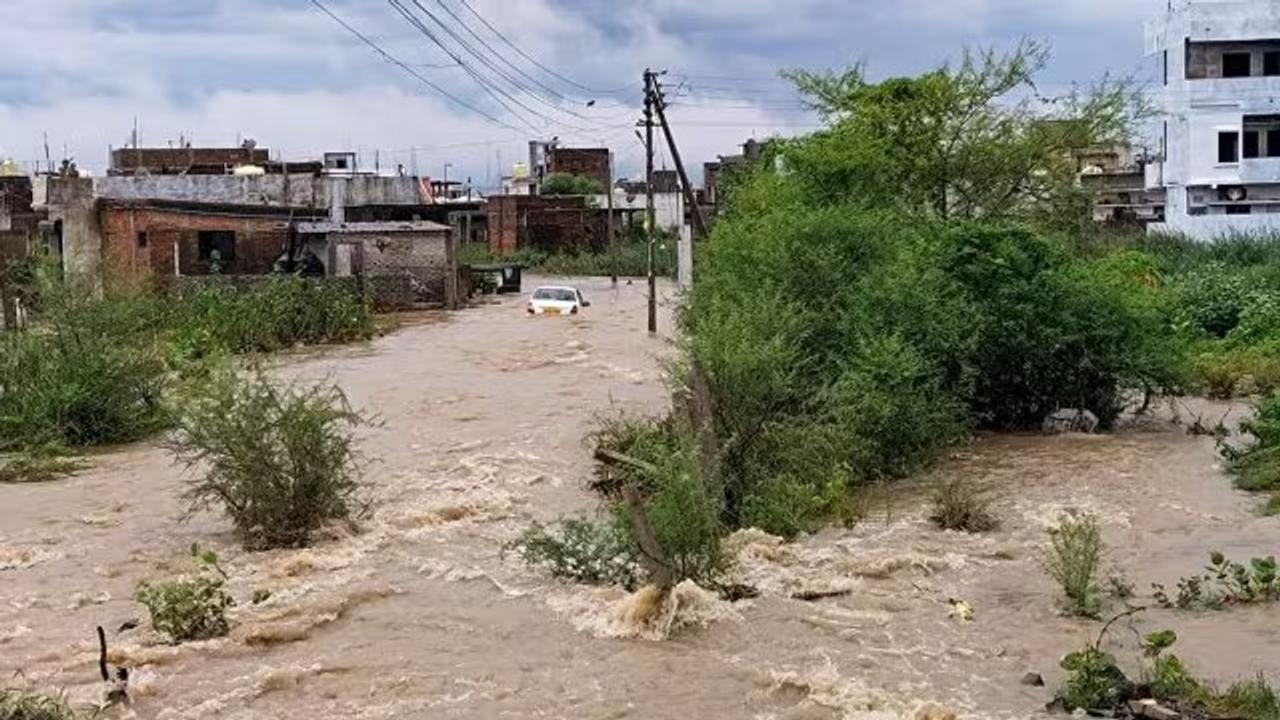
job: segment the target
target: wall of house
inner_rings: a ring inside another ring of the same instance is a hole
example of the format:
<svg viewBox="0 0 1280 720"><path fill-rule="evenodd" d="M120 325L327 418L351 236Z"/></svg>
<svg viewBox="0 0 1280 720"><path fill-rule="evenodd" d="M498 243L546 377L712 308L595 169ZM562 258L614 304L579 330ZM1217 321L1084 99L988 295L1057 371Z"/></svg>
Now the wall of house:
<svg viewBox="0 0 1280 720"><path fill-rule="evenodd" d="M1220 187L1239 185L1250 187L1250 195L1260 186L1280 184L1280 161L1274 158L1244 158L1244 136L1238 135L1238 161L1224 163L1219 154L1219 133L1242 133L1245 115L1280 114L1280 76L1263 77L1265 53L1280 48L1280 16L1271 0L1252 0L1232 2L1198 2L1176 0L1171 11L1147 26L1147 48L1167 68L1166 83L1159 99L1164 113L1158 125L1164 160L1148 168L1148 186L1167 189L1166 222L1151 228L1179 232L1211 240L1226 228L1249 232L1273 227L1268 207L1255 207L1256 215L1225 215L1225 207L1204 205L1206 193L1216 196ZM1251 77L1223 77L1222 52L1247 51L1251 53Z"/></svg>
<svg viewBox="0 0 1280 720"><path fill-rule="evenodd" d="M287 250L289 234L287 220L280 218L247 217L188 213L172 210L159 210L106 205L101 210L99 220L102 239L102 257L110 277L140 277L184 275L208 275L212 269L210 259L200 257L199 238L201 231L235 232L234 259L223 258L219 272L226 275L253 275L270 273L277 258Z"/></svg>
<svg viewBox="0 0 1280 720"><path fill-rule="evenodd" d="M655 222L658 228L670 231L677 232L685 225L685 200L682 192L655 192ZM614 210L629 210L642 211L646 209L646 196L642 194L634 194L618 191L614 191ZM595 196L594 200L598 207L607 207L608 199L606 195Z"/></svg>
<svg viewBox="0 0 1280 720"><path fill-rule="evenodd" d="M575 148L549 148L546 154L547 173L565 173L593 179L604 189L611 185L610 169L610 150L602 148L579 149Z"/></svg>
<svg viewBox="0 0 1280 720"><path fill-rule="evenodd" d="M216 203L328 208L334 194L340 194L346 206L422 204L422 196L417 178L369 176L335 177L308 175L272 175L250 176L215 175L155 175L151 176L92 178L93 192L100 198L130 200L156 199Z"/></svg>

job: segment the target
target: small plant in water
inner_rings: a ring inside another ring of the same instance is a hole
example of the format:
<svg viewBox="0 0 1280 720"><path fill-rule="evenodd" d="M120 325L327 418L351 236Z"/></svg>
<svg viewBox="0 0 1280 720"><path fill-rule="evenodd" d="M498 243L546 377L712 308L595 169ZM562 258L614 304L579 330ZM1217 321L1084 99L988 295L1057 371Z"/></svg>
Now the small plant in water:
<svg viewBox="0 0 1280 720"><path fill-rule="evenodd" d="M45 693L23 686L1 686L0 691L0 720L74 720L76 715L63 695Z"/></svg>
<svg viewBox="0 0 1280 720"><path fill-rule="evenodd" d="M1097 577L1100 567L1104 547L1097 519L1092 516L1071 513L1063 517L1058 527L1050 531L1051 546L1044 558L1045 571L1060 585L1066 599L1066 610L1076 616L1093 618L1098 616L1101 610Z"/></svg>
<svg viewBox="0 0 1280 720"><path fill-rule="evenodd" d="M1158 604L1164 607L1186 610L1203 609L1220 609L1226 606L1264 602L1274 602L1280 600L1280 568L1275 557L1253 558L1248 565L1230 560L1222 553L1214 551L1210 555L1210 562L1205 573L1185 577L1178 580L1178 593L1172 600L1163 586L1159 584L1154 585L1154 596Z"/></svg>
<svg viewBox="0 0 1280 720"><path fill-rule="evenodd" d="M225 574L218 565L216 554L193 545L192 553L199 565L215 569L221 577L214 577L206 573L155 583L141 582L135 592L135 599L148 608L154 630L166 636L174 644L223 636L230 630L225 611L234 605L234 600L224 589Z"/></svg>
<svg viewBox="0 0 1280 720"><path fill-rule="evenodd" d="M971 483L960 481L945 482L934 496L933 509L930 519L942 529L978 533L986 532L996 529L999 523L990 510L990 500L982 489Z"/></svg>

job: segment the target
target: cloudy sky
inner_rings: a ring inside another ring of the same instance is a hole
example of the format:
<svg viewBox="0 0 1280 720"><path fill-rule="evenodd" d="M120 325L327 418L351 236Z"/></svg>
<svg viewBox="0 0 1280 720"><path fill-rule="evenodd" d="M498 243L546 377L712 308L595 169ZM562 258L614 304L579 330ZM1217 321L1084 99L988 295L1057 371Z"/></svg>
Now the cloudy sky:
<svg viewBox="0 0 1280 720"><path fill-rule="evenodd" d="M670 116L688 161L694 165L732 151L745 137L800 133L815 122L776 74L781 67L836 68L864 60L873 76L920 72L955 55L966 45L1011 45L1024 35L1049 41L1056 54L1042 81L1049 89L1091 80L1106 71L1150 73L1143 56L1141 21L1161 8L1166 0L464 0L317 0L417 76L386 59L308 0L0 0L0 154L30 165L42 157L45 132L55 162L65 154L96 175L104 171L109 147L128 143L136 117L143 145L164 145L185 136L198 144L232 144L249 137L286 159L311 158L326 150L359 150L365 167L416 169L425 176L472 177L478 186L508 170L534 136L614 148L621 174L635 173L643 156L632 125L638 114L643 67L663 68L674 97Z"/></svg>

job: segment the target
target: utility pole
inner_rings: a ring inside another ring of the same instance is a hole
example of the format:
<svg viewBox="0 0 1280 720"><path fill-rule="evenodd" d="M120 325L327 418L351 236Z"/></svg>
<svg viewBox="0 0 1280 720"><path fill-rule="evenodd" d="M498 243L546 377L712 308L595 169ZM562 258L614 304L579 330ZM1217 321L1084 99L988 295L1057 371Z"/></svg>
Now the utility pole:
<svg viewBox="0 0 1280 720"><path fill-rule="evenodd" d="M656 100L656 76L651 70L646 69L644 73L645 103L643 124L645 128L646 173L645 179L646 191L646 230L648 234L647 268L649 297L648 302L648 330L650 334L657 334L657 307L655 265L656 221L654 189L654 153L653 134L654 126L653 117Z"/></svg>
<svg viewBox="0 0 1280 720"><path fill-rule="evenodd" d="M611 271L611 285L616 288L618 281L618 258L616 250L614 206L614 177L613 154L610 149L608 157L608 185L606 189L607 197L608 227L607 246L613 257Z"/></svg>
<svg viewBox="0 0 1280 720"><path fill-rule="evenodd" d="M665 136L683 188L686 202L690 208L695 227L700 237L706 237L706 226L692 186L688 177L669 124L665 115L665 99L662 94L660 87L655 77L653 81L655 100L654 105Z"/></svg>

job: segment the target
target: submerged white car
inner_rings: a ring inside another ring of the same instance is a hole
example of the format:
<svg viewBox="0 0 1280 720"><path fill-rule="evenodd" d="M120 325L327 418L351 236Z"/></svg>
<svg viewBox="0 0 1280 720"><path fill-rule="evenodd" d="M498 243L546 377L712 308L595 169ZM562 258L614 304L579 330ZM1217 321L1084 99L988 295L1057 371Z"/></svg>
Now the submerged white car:
<svg viewBox="0 0 1280 720"><path fill-rule="evenodd" d="M531 315L557 316L562 315L576 315L583 309L591 305L577 288L563 286L537 287L527 305L527 312Z"/></svg>

